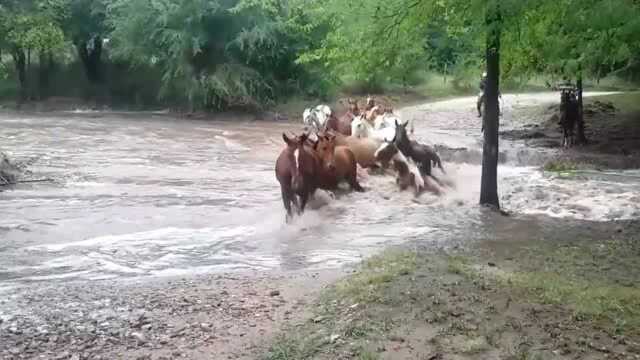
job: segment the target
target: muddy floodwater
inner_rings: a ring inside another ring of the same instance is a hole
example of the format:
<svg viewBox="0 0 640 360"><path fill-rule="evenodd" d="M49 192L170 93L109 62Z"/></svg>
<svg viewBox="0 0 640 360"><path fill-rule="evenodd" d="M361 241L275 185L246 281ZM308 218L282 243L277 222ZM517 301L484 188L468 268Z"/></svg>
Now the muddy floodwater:
<svg viewBox="0 0 640 360"><path fill-rule="evenodd" d="M445 243L454 239L473 239L496 231L496 218L478 209L481 143L480 121L474 114L475 98L465 98L402 109L401 116L415 120L416 137L428 143L445 146L441 152L447 174L438 174L456 186L441 198L427 193L415 200L409 192L398 193L392 177L369 175L362 180L367 193L341 194L334 200L319 195L329 204L307 213L290 226L285 226L279 187L274 175L274 161L283 145L280 133L301 128L298 124L261 122L185 120L153 113L57 113L50 116L8 115L0 116L0 146L13 160L30 161L34 176L54 179L51 183L24 184L0 193L0 288L74 280L84 281L226 272L232 270L291 270L330 268L352 263L385 247L410 241ZM547 154L502 140L499 189L503 206L517 216L551 217L603 221L639 217L640 171L585 173L569 180L543 174L539 167ZM514 108L557 100L557 94L504 95L502 128L508 128L519 121L511 115Z"/></svg>

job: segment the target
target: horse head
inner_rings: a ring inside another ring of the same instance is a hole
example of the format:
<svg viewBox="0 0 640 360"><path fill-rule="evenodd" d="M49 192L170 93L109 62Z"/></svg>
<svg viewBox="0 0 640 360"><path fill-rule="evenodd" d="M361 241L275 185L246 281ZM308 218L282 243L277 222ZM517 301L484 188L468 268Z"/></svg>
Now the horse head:
<svg viewBox="0 0 640 360"><path fill-rule="evenodd" d="M304 189L305 185L305 176L314 172L314 161L313 156L310 152L309 147L309 133L303 133L303 134L292 139L289 138L287 144L293 149L294 169L292 172L292 187L294 191L298 193ZM318 146L316 144L311 146ZM283 135L286 139L287 137Z"/></svg>
<svg viewBox="0 0 640 360"><path fill-rule="evenodd" d="M365 109L368 110L372 109L375 105L375 100L372 96L368 96L366 100L366 104Z"/></svg>
<svg viewBox="0 0 640 360"><path fill-rule="evenodd" d="M365 138L370 137L371 127L367 121L363 116L358 116L353 119L351 126L351 133L353 137L360 138Z"/></svg>
<svg viewBox="0 0 640 360"><path fill-rule="evenodd" d="M335 135L330 133L326 133L318 136L319 139L317 144L316 151L320 159L323 168L327 171L331 172L335 171L335 162L334 158L335 148Z"/></svg>
<svg viewBox="0 0 640 360"><path fill-rule="evenodd" d="M397 118L395 121L396 129L395 136L393 141L396 146L401 149L408 146L409 144L409 139L407 134L407 130L406 128L408 124L408 122L402 123L398 122Z"/></svg>
<svg viewBox="0 0 640 360"><path fill-rule="evenodd" d="M355 115L359 115L360 112L357 101L351 98L350 97L347 101L349 108L349 112L350 112Z"/></svg>

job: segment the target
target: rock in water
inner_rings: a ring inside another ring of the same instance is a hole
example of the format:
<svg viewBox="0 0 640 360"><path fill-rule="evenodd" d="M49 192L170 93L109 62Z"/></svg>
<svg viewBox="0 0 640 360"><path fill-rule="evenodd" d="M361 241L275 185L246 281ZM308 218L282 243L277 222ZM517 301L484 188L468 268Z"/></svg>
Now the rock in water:
<svg viewBox="0 0 640 360"><path fill-rule="evenodd" d="M13 183L17 181L18 176L20 172L19 168L10 162L8 158L4 153L0 152L0 185L4 185Z"/></svg>

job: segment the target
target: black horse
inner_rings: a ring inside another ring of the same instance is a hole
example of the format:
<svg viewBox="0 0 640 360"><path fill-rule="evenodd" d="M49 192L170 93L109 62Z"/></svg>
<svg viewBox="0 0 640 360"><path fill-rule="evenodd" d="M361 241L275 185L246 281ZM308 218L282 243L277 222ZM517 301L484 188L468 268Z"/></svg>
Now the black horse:
<svg viewBox="0 0 640 360"><path fill-rule="evenodd" d="M559 123L562 129L563 137L562 146L565 148L569 148L575 144L575 132L574 134L575 127L578 121L579 113L579 106L575 90L570 88L564 88L561 93L560 114L559 119Z"/></svg>
<svg viewBox="0 0 640 360"><path fill-rule="evenodd" d="M407 157L411 158L415 163L423 176L430 176L435 179L431 173L432 171L432 164L445 172L440 158L433 148L425 144L422 144L414 140L410 140L407 134L406 126L409 123L399 124L396 119L396 133L393 141L397 148Z"/></svg>

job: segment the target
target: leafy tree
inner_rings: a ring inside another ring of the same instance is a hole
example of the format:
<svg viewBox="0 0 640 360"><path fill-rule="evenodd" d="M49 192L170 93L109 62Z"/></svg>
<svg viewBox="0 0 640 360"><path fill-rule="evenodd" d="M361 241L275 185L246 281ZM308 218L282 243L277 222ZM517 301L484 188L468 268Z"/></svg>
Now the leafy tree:
<svg viewBox="0 0 640 360"><path fill-rule="evenodd" d="M1 30L4 34L4 40L1 45L11 53L14 63L20 88L20 99L25 100L29 95L30 82L28 76L32 61L32 54L39 53L41 58L64 45L64 36L55 16L56 10L60 3L54 0L40 1L7 2L3 8L3 25Z"/></svg>
<svg viewBox="0 0 640 360"><path fill-rule="evenodd" d="M106 7L112 1L108 0L63 0L66 1L64 12L65 21L64 24L64 29L67 36L73 42L79 58L84 66L86 76L90 83L94 84L99 84L104 81L103 66L103 48L105 37L108 34L109 30L105 23Z"/></svg>
<svg viewBox="0 0 640 360"><path fill-rule="evenodd" d="M577 79L580 105L582 101L582 80L584 76L602 77L628 67L633 64L639 53L638 48L640 41L637 36L640 31L640 9L638 3L630 0L544 0L529 3L523 9L523 14L505 34L505 42L508 49L505 64L508 74L550 74ZM583 143L587 140L584 135L584 121L581 116L578 126L578 141Z"/></svg>
<svg viewBox="0 0 640 360"><path fill-rule="evenodd" d="M280 1L248 1L234 2L211 0L182 0L178 1L162 0L115 0L107 6L107 23L112 29L113 54L116 58L125 59L137 66L147 66L157 68L162 74L162 86L160 97L185 95L192 108L198 103L208 108L224 108L232 106L259 106L273 99L283 84L295 77L301 70L295 63L295 38L288 33L289 9Z"/></svg>

